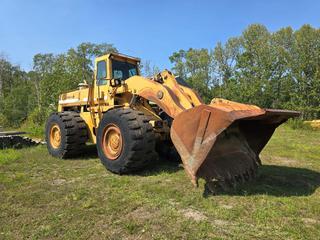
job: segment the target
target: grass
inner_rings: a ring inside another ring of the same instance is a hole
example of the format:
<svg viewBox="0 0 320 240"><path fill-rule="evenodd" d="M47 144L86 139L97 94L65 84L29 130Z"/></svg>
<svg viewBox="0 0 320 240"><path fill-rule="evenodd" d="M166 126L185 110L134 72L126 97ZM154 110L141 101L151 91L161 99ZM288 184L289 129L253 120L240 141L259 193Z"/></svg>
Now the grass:
<svg viewBox="0 0 320 240"><path fill-rule="evenodd" d="M88 154L78 159L60 160L50 157L44 146L18 150L0 150L0 239L258 239L318 239L320 235L320 131L296 130L284 126L278 129L262 154L263 165L260 169L257 180L233 191L207 197L203 197L203 182L199 188L194 188L180 166L166 161L158 162L156 166L134 175L119 176L106 171L100 163L92 146L88 148Z"/></svg>

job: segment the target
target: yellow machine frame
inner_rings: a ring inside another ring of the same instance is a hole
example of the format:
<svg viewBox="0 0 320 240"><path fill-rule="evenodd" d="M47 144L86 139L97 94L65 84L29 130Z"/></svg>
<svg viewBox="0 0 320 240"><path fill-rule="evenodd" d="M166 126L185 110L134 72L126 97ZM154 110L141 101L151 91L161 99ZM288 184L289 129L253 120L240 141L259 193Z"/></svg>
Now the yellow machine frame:
<svg viewBox="0 0 320 240"><path fill-rule="evenodd" d="M117 107L128 107L133 104L133 96L141 96L145 100L143 104L134 105L136 109L143 112L151 119L150 123L154 125L154 122L161 119L152 109L148 101L152 101L162 108L171 118L185 110L202 104L201 100L193 90L187 87L178 84L174 76L170 71L165 70L152 80L139 76L139 65L140 59L116 53L112 53L107 55L102 56L95 59L95 65L94 76L92 84L84 84L80 85L78 90L61 94L59 98L58 112L69 110L75 110L80 111L80 115L85 121L89 131L89 138L91 142L96 143L96 138L95 133L104 112ZM133 76L126 80L114 85L116 80L112 75L112 60L128 62L137 66L138 75ZM102 85L97 85L97 64L102 61L106 61L106 84ZM164 82L157 82L157 77ZM169 134L169 129L166 130Z"/></svg>

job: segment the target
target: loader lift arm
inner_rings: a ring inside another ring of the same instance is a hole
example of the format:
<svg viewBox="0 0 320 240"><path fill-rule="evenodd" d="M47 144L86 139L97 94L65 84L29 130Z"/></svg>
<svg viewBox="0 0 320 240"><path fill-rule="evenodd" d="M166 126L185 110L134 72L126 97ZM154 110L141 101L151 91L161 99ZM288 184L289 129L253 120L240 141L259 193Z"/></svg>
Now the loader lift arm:
<svg viewBox="0 0 320 240"><path fill-rule="evenodd" d="M173 74L169 71L166 70L158 74L156 79L152 80L139 76L135 76L130 78L125 81L126 87L132 92L146 99L155 103L171 117L174 118L179 114L184 111L199 105L203 104L201 98L192 89L178 84Z"/></svg>

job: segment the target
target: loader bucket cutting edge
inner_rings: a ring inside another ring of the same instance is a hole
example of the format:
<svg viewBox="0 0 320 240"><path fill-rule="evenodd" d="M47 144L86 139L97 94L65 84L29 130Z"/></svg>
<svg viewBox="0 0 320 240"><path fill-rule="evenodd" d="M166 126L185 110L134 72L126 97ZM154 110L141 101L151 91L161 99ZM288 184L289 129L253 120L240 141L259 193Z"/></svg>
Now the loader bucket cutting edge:
<svg viewBox="0 0 320 240"><path fill-rule="evenodd" d="M206 184L215 183L234 186L237 182L242 182L250 179L255 176L256 170L261 163L259 158L259 154L271 137L277 127L288 119L299 115L299 113L294 111L280 110L262 109L252 105L247 105L224 100L223 102L213 103L209 105L201 105L185 111L179 114L173 121L171 129L171 138L176 148L180 155L186 172L195 186L198 186L198 178L202 178L206 180Z"/></svg>

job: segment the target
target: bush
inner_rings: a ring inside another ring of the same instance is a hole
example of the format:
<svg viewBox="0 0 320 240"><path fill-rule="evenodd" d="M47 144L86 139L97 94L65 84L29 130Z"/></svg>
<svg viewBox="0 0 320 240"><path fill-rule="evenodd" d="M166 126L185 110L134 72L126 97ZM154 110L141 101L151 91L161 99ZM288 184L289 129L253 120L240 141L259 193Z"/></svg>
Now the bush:
<svg viewBox="0 0 320 240"><path fill-rule="evenodd" d="M18 86L13 88L10 92L7 97L4 98L1 104L1 110L2 112L5 116L8 122L6 123L11 127L17 127L27 118L28 112L28 97L26 94L29 90L26 84L21 84Z"/></svg>
<svg viewBox="0 0 320 240"><path fill-rule="evenodd" d="M32 124L43 125L46 120L50 114L48 110L46 109L41 109L37 108L33 110L29 115L26 122L29 124Z"/></svg>
<svg viewBox="0 0 320 240"><path fill-rule="evenodd" d="M289 119L286 124L288 126L293 129L299 129L310 130L314 130L310 125L305 123L302 119L298 118L292 118L294 119Z"/></svg>
<svg viewBox="0 0 320 240"><path fill-rule="evenodd" d="M31 112L28 117L26 121L21 125L20 129L27 132L31 137L35 137L43 139L44 137L44 129L45 123L52 110L49 108L45 109L41 109L37 108Z"/></svg>
<svg viewBox="0 0 320 240"><path fill-rule="evenodd" d="M4 114L0 113L0 126L5 127L6 127L10 124L9 123L7 119Z"/></svg>
<svg viewBox="0 0 320 240"><path fill-rule="evenodd" d="M23 123L20 128L21 131L25 131L29 137L34 137L42 139L44 139L44 124L38 125L40 124L34 124L33 122L27 121Z"/></svg>

